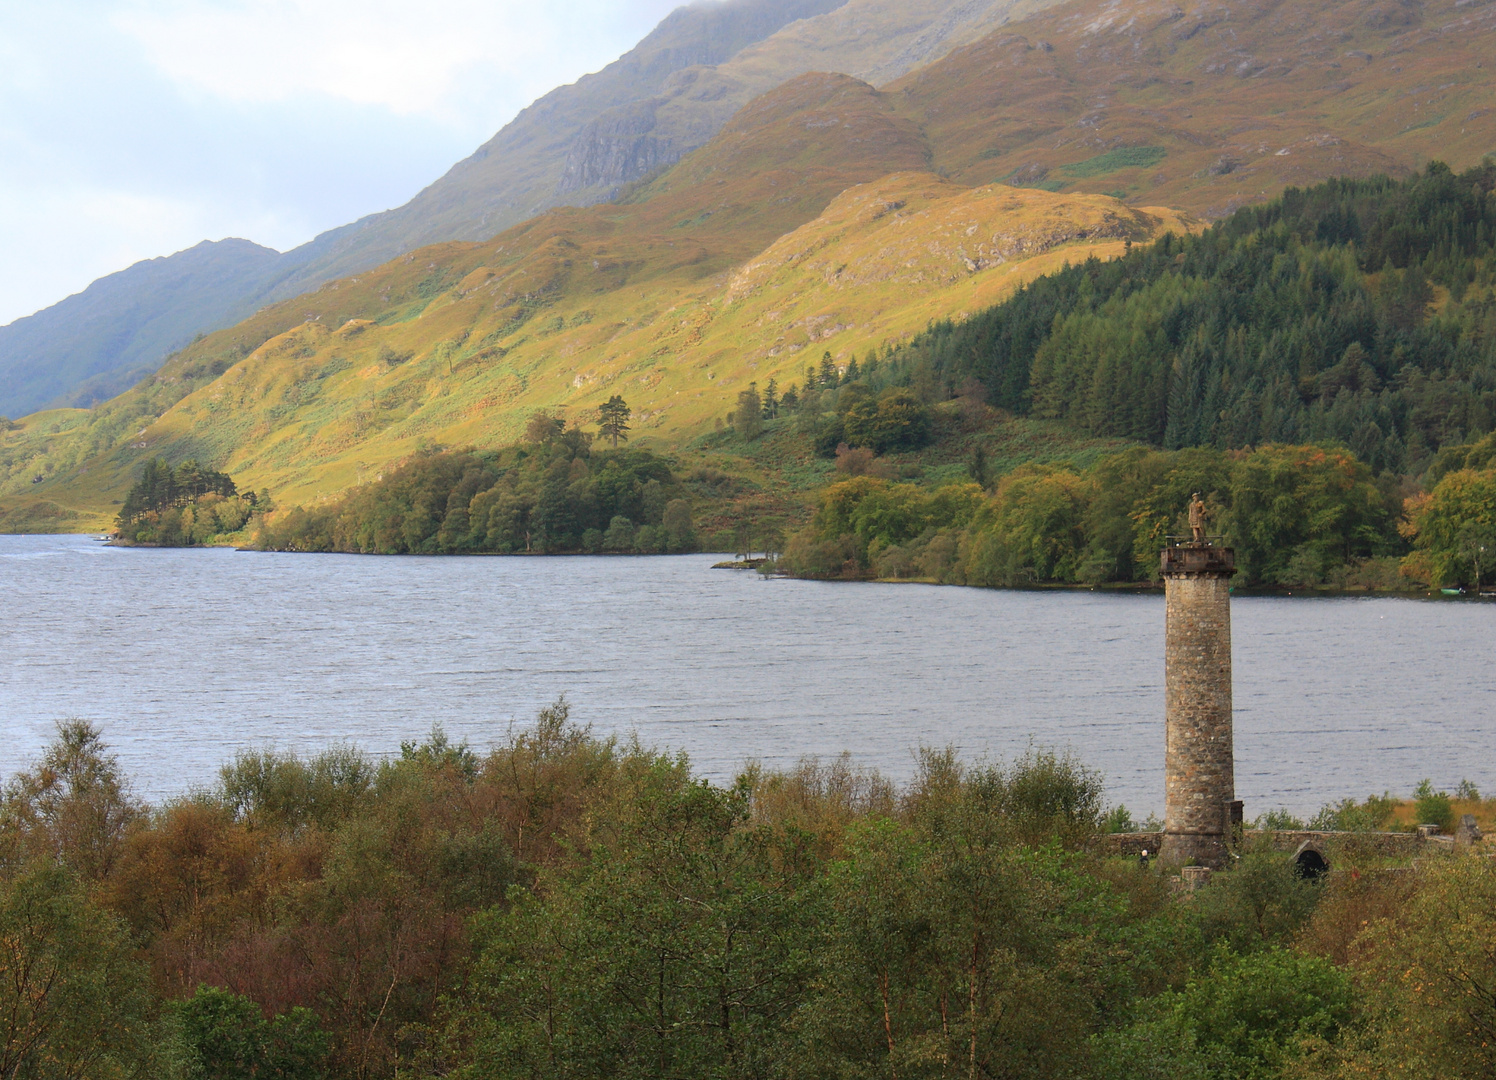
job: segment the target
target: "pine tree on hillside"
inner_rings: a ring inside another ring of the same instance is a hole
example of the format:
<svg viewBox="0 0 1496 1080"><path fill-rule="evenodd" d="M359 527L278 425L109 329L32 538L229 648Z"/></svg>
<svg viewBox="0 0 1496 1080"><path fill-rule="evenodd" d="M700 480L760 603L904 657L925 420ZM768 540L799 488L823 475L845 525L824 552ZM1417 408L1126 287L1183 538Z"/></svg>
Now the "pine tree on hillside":
<svg viewBox="0 0 1496 1080"><path fill-rule="evenodd" d="M777 418L781 401L778 390L776 379L771 376L767 382L762 401L762 414L765 419Z"/></svg>
<svg viewBox="0 0 1496 1080"><path fill-rule="evenodd" d="M158 457L146 463L141 477L124 499L119 516L121 526L127 525L145 514L187 504L208 494L213 494L228 498L238 494L235 482L226 474L204 468L194 460L185 461L175 469L163 458Z"/></svg>
<svg viewBox="0 0 1496 1080"><path fill-rule="evenodd" d="M825 351L820 363L819 384L823 389L834 389L839 385L840 375L829 351Z"/></svg>
<svg viewBox="0 0 1496 1080"><path fill-rule="evenodd" d="M736 430L746 439L752 440L758 437L762 430L763 422L762 403L755 383L750 383L749 388L739 393L734 417Z"/></svg>
<svg viewBox="0 0 1496 1080"><path fill-rule="evenodd" d="M599 436L609 439L615 450L620 439L627 441L627 433L630 429L629 420L631 416L631 410L622 397L615 394L599 408Z"/></svg>

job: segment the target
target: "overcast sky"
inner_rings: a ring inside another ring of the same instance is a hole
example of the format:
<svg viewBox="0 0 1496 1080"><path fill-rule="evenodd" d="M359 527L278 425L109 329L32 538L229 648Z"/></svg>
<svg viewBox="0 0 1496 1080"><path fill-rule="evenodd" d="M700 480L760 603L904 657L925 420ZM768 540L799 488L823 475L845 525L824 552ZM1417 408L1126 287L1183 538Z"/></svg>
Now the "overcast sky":
<svg viewBox="0 0 1496 1080"><path fill-rule="evenodd" d="M629 48L681 0L0 0L0 325L38 310L137 260L176 252L201 240L239 236L285 251L328 228L404 202L485 140L538 95L605 65Z"/></svg>

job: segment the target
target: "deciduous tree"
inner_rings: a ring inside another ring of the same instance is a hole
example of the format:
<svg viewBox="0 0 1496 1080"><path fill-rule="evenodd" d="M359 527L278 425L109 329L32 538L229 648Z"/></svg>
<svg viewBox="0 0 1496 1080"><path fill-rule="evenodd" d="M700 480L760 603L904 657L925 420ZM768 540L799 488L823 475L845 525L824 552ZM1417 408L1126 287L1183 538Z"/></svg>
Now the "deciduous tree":
<svg viewBox="0 0 1496 1080"><path fill-rule="evenodd" d="M734 428L747 440L756 439L763 430L763 406L755 383L750 383L749 387L739 393L734 414Z"/></svg>
<svg viewBox="0 0 1496 1080"><path fill-rule="evenodd" d="M134 958L130 939L117 919L88 903L80 883L68 869L44 857L0 872L0 1075L9 1080L100 1080L151 1075L153 1061L163 1072L169 1066L156 1058L163 1034L152 1023L148 974Z"/></svg>

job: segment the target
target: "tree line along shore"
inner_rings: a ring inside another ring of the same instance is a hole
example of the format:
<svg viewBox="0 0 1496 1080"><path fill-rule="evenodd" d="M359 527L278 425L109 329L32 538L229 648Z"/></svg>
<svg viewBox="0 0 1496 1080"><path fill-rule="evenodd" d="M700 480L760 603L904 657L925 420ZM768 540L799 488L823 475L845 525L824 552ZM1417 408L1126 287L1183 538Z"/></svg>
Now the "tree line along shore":
<svg viewBox="0 0 1496 1080"><path fill-rule="evenodd" d="M1149 581L1153 555L1194 490L1204 493L1217 531L1242 554L1243 583L1256 587L1480 590L1496 546L1496 296L1496 163L1456 174L1436 162L1411 179L1336 180L1239 211L1197 236L1166 236L1107 263L1092 259L1038 279L1001 304L839 365L827 353L794 384L744 388L711 431L672 451L626 446L632 413L618 394L597 412L595 432L540 412L517 445L499 450L425 449L327 504L277 508L266 493L243 495L191 461L179 483L166 462L153 462L119 515L123 542L152 544L231 542L282 550L402 553L646 553L717 550L782 554L777 571L819 578L910 578L981 585L1105 584Z"/></svg>

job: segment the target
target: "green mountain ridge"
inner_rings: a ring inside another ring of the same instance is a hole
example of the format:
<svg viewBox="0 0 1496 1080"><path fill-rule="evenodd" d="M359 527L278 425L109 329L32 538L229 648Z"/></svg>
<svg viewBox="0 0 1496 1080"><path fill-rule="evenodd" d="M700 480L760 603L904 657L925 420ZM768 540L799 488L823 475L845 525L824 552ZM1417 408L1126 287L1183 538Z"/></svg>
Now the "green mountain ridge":
<svg viewBox="0 0 1496 1080"><path fill-rule="evenodd" d="M53 404L93 404L132 385L193 336L232 325L267 304L293 297L332 279L365 270L423 245L453 240L482 240L559 204L586 205L611 198L620 186L669 165L710 139L743 103L793 77L814 69L842 70L878 81L896 77L997 25L1010 13L1032 10L1048 0L937 0L912 9L900 0L729 0L678 8L617 62L540 98L475 152L403 206L360 218L281 255L208 270L184 252L167 258L175 273L227 273L209 289L164 290L130 270L107 279L87 317L107 326L103 331L78 333L76 305L47 308L26 325L0 329L0 373L14 390L0 397L0 412L14 416ZM49 372L32 393L30 372Z"/></svg>
<svg viewBox="0 0 1496 1080"><path fill-rule="evenodd" d="M746 105L710 143L617 203L551 210L484 243L431 246L280 305L192 346L151 380L90 414L42 414L6 439L1 491L13 527L31 528L28 505L99 518L145 457L192 458L299 501L332 495L428 445L499 447L515 440L531 411L558 410L583 423L608 396L621 392L636 409L638 438L668 449L703 435L749 382L799 382L806 364L829 351L838 363L912 335L930 321L978 312L1039 274L1194 225L1166 205L1203 215L1302 182L1386 172L1408 176L1443 150L1457 169L1473 165L1496 139L1496 93L1478 68L1496 40L1496 9L1432 1L1411 21L1388 28L1372 0L1340 0L1309 11L1261 0L1226 10L1073 0L992 34L880 90L844 76L805 75ZM1446 119L1423 128L1404 122L1433 100ZM1217 168L1247 137L1264 149ZM1344 56L1380 49L1346 78ZM1223 63L1242 55L1273 59L1271 66Z"/></svg>
<svg viewBox="0 0 1496 1080"><path fill-rule="evenodd" d="M16 417L50 406L87 406L114 397L157 369L163 356L188 344L200 331L240 320L255 311L254 300L246 300L247 283L271 280L282 260L279 252L239 239L204 242L170 256L142 261L92 283L87 289L33 315L0 327L0 414Z"/></svg>

